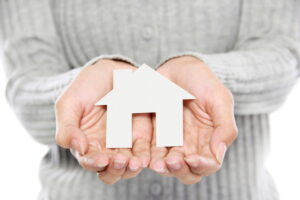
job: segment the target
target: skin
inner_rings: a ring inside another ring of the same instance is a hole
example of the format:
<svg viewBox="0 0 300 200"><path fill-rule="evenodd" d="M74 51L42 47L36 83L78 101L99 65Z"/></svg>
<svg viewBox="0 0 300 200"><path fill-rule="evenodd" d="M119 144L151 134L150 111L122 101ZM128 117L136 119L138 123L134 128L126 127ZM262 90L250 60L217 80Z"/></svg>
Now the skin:
<svg viewBox="0 0 300 200"><path fill-rule="evenodd" d="M150 159L150 144L152 136L152 125L150 115L146 114L138 114L133 116L133 144L132 148L109 149L105 148L106 112L106 108L102 106L94 106L94 104L112 89L112 72L116 69L131 69L135 70L136 68L125 62L109 60L101 60L91 66L84 68L60 97L57 101L55 106L57 127L56 136L56 143L62 147L70 149L73 154L77 159L80 165L84 168L98 173L98 177L106 184L112 184L124 178L132 178L141 172L142 168L148 166Z"/></svg>
<svg viewBox="0 0 300 200"><path fill-rule="evenodd" d="M233 98L230 92L219 80L202 61L197 58L190 56L182 56L170 60L159 67L157 71L195 96L196 100L185 101L183 113L184 115L184 146L178 147L155 147L155 128L154 129L154 135L151 144L151 159L150 168L162 175L173 176L179 179L182 183L189 184L193 184L199 182L203 176L207 176L219 170L223 161L227 147L234 141L237 136L237 129L233 113L234 103ZM152 123L155 126L155 118Z"/></svg>
<svg viewBox="0 0 300 200"><path fill-rule="evenodd" d="M97 172L99 177L104 183L112 184L122 179L131 178L139 174L143 168L148 167L161 175L174 176L187 185L200 181L201 177L209 175L220 169L227 147L233 142L237 135L237 130L234 119L233 110L233 98L229 91L201 60L188 56L174 58L163 64L157 71L194 95L198 99L184 102L184 147L155 147L155 117L148 114L137 114L133 116L133 147L129 149L105 149L105 141L106 107L93 106L96 102L112 89L112 72L116 69L136 69L126 62L107 60L102 60L91 66L84 68L56 102L56 113L57 127L56 140L59 145L65 148L69 148L80 164L85 169Z"/></svg>

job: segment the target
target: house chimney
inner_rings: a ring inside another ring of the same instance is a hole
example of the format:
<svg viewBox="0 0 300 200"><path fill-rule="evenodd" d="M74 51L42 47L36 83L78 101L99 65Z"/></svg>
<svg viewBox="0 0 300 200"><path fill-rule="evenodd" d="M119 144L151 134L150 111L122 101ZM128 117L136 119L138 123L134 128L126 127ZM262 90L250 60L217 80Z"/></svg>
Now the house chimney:
<svg viewBox="0 0 300 200"><path fill-rule="evenodd" d="M116 90L128 88L131 82L133 77L133 70L129 69L125 69L120 70L114 70L113 75L113 89Z"/></svg>

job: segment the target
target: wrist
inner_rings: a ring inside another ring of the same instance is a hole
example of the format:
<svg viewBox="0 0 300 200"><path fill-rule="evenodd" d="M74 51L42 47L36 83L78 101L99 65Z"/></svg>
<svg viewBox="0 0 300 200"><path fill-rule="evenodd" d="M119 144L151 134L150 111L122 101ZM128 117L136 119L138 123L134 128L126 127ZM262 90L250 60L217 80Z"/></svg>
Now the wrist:
<svg viewBox="0 0 300 200"><path fill-rule="evenodd" d="M121 69L135 69L137 68L128 62L122 60L116 59L108 59L104 58L106 59L101 59L92 65L94 67L100 68L100 69L105 71L111 73L114 71L112 70Z"/></svg>
<svg viewBox="0 0 300 200"><path fill-rule="evenodd" d="M117 69L120 68L120 69L125 68L129 68L134 67L133 65L128 62L121 60L117 59L113 59L103 58L105 59L101 59L95 63L93 64L99 66L103 66Z"/></svg>

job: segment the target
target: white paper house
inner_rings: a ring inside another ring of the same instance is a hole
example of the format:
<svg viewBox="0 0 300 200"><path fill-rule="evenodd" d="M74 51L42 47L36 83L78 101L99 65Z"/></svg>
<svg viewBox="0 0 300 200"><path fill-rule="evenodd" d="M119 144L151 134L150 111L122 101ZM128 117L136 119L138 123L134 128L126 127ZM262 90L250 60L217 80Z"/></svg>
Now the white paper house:
<svg viewBox="0 0 300 200"><path fill-rule="evenodd" d="M106 144L106 148L132 148L132 117L133 113L156 113L156 146L183 146L183 99L195 99L195 97L148 66L144 64L136 70L115 70L113 73L113 90L103 97L96 105L107 105Z"/></svg>

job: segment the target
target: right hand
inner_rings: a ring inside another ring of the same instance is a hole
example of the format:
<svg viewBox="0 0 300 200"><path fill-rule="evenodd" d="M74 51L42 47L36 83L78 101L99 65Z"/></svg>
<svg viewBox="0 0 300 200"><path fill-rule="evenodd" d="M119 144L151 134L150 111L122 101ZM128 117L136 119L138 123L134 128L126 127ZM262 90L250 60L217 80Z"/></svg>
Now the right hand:
<svg viewBox="0 0 300 200"><path fill-rule="evenodd" d="M113 70L118 69L137 69L130 64L120 61L102 59L93 65L84 68L63 93L57 101L55 106L57 127L56 136L56 140L57 144L64 148L72 149L73 153L83 168L93 171L98 173L98 177L106 184L112 184L123 178L131 178L137 175L144 168L148 166L150 159L150 143L152 136L152 129L151 118L149 114L139 114L133 116L133 144L132 148L123 148L107 149L105 144L106 126L106 108L102 106L95 106L94 104L112 89L112 80Z"/></svg>
<svg viewBox="0 0 300 200"><path fill-rule="evenodd" d="M225 155L226 150L232 143L236 139L238 132L235 121L234 114L234 101L231 93L205 63L195 57L189 56L182 56L173 58L164 63L157 71L169 79L195 96L196 100L185 101L183 105L183 128L184 138L183 136L184 146L167 147L155 147L155 130L153 134L153 144L151 150L151 159L150 168L163 175L177 177L182 183L189 184L194 184L200 181L203 176L211 175L220 169Z"/></svg>

